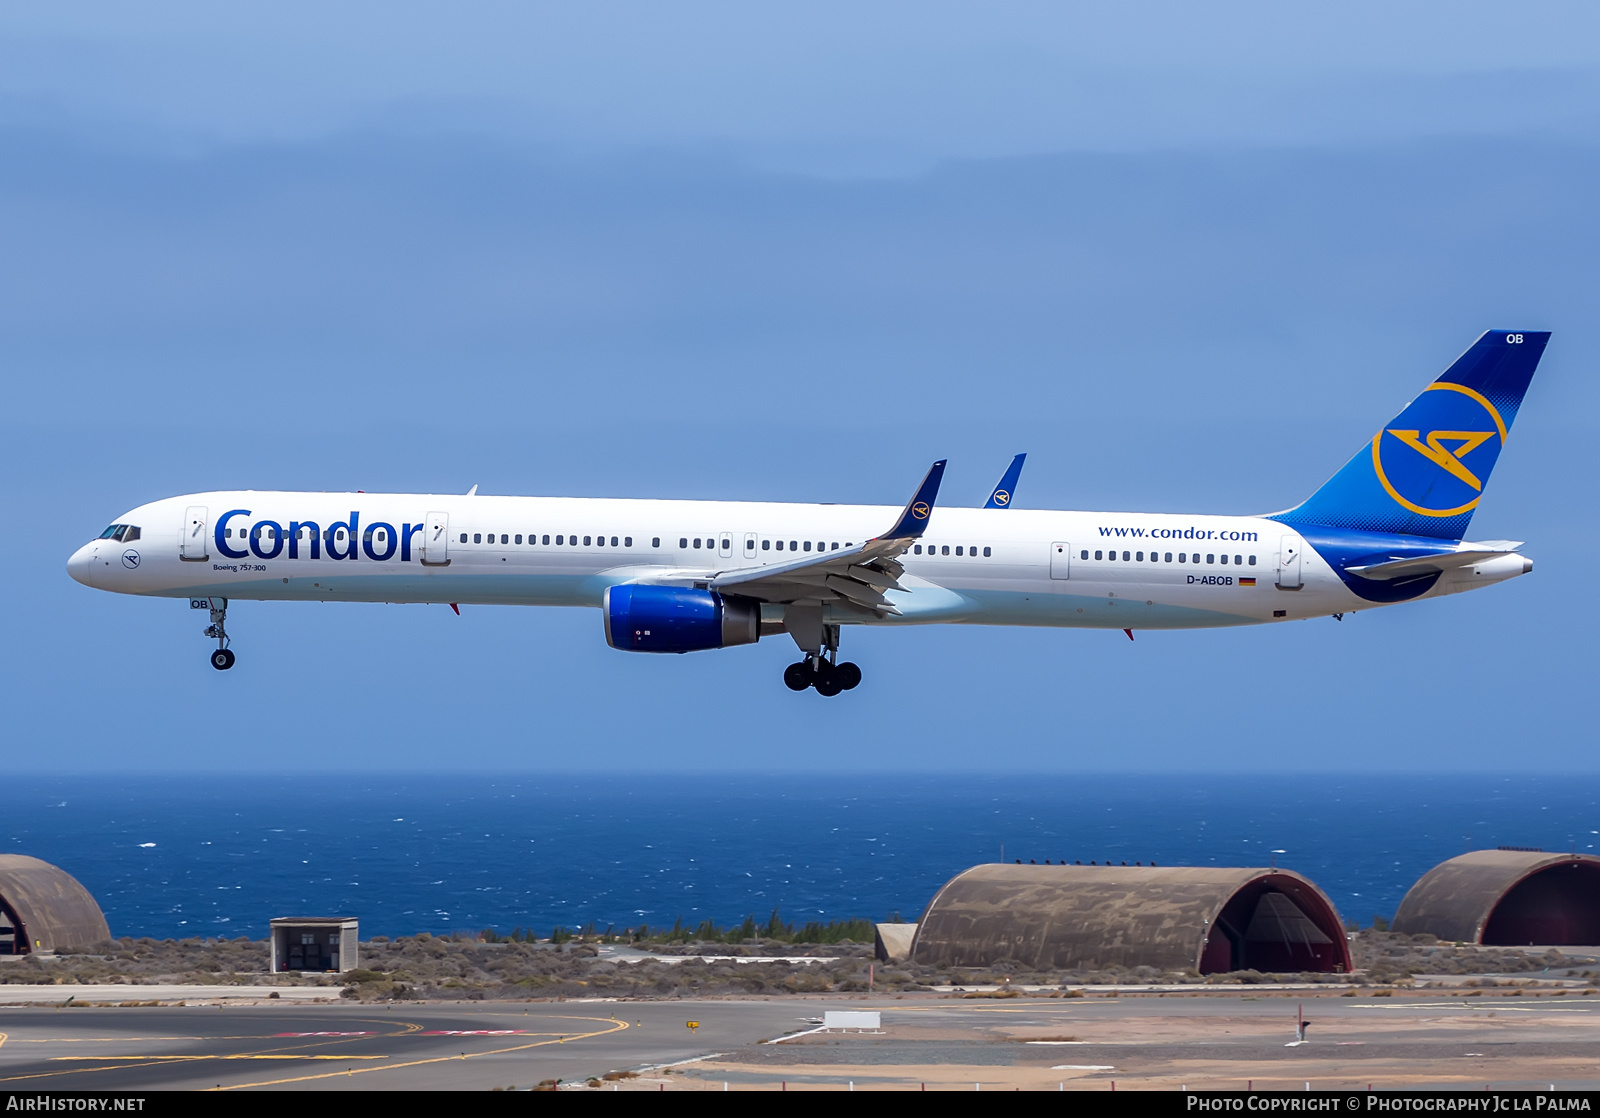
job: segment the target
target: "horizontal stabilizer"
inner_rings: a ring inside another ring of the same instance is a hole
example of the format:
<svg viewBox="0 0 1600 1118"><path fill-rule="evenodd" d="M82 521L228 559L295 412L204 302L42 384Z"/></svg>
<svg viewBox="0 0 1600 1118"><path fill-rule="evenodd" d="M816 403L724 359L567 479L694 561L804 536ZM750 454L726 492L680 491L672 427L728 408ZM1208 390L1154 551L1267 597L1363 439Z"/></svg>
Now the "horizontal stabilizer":
<svg viewBox="0 0 1600 1118"><path fill-rule="evenodd" d="M1457 550L1418 557L1402 557L1344 567L1346 572L1365 579L1386 581L1427 575L1457 568L1472 566L1513 553L1522 544L1512 541L1491 541L1486 543L1464 543Z"/></svg>

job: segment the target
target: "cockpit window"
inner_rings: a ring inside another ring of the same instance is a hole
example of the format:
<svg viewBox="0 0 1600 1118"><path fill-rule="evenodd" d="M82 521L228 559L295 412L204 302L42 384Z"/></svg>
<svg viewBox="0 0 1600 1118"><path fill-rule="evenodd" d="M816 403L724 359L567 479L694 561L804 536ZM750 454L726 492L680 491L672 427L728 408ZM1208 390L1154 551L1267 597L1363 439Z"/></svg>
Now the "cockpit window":
<svg viewBox="0 0 1600 1118"><path fill-rule="evenodd" d="M123 524L112 524L98 538L103 540L108 539L120 542L132 542L141 539L141 532L138 526Z"/></svg>
<svg viewBox="0 0 1600 1118"><path fill-rule="evenodd" d="M120 538L121 542L133 542L139 540L141 535L140 528L134 525L126 525L124 534Z"/></svg>
<svg viewBox="0 0 1600 1118"><path fill-rule="evenodd" d="M97 538L102 539L112 539L117 538L117 533L125 526L118 524L112 524Z"/></svg>

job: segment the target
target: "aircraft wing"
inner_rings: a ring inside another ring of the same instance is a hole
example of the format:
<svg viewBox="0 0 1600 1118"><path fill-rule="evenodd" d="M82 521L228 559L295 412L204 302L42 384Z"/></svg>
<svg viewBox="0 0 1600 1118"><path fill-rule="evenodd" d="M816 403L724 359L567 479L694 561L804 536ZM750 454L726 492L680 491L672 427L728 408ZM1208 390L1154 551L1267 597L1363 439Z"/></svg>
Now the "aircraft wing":
<svg viewBox="0 0 1600 1118"><path fill-rule="evenodd" d="M947 463L943 460L934 463L895 524L882 534L857 546L781 563L734 569L709 580L709 589L767 602L786 603L809 599L840 602L880 617L900 612L884 597L884 591L906 589L897 581L905 570L898 560L925 531Z"/></svg>
<svg viewBox="0 0 1600 1118"><path fill-rule="evenodd" d="M1344 568L1347 572L1366 579L1383 580L1421 576L1446 570L1473 565L1516 552L1521 545L1519 541L1489 541L1484 543L1463 543L1458 550L1417 557L1403 557Z"/></svg>
<svg viewBox="0 0 1600 1118"><path fill-rule="evenodd" d="M992 509L1009 507L1014 498L1017 485L1026 455L1026 453L1017 454L983 507L987 509Z"/></svg>

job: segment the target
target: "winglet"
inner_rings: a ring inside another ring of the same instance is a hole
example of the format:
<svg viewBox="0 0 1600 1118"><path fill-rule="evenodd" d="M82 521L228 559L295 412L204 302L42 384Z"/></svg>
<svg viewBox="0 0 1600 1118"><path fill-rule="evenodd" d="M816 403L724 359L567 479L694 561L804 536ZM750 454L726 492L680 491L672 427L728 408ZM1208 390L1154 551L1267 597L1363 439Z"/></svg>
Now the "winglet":
<svg viewBox="0 0 1600 1118"><path fill-rule="evenodd" d="M1022 453L1015 456L996 488L992 493L983 507L987 509L1005 508L1011 504L1022 469L1026 454Z"/></svg>
<svg viewBox="0 0 1600 1118"><path fill-rule="evenodd" d="M918 489L893 527L877 538L882 539L916 539L923 535L941 483L947 460L940 460L933 464Z"/></svg>

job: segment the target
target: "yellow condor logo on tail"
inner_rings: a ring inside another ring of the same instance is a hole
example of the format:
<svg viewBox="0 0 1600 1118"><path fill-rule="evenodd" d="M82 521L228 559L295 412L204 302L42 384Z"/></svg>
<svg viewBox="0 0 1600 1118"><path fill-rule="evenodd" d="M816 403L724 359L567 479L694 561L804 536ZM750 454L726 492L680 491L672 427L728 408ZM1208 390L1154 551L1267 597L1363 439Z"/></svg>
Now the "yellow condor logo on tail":
<svg viewBox="0 0 1600 1118"><path fill-rule="evenodd" d="M917 502L911 509L912 515L919 519L926 519L931 511L929 505L923 502Z"/></svg>
<svg viewBox="0 0 1600 1118"><path fill-rule="evenodd" d="M1383 463L1383 437L1386 432L1404 445L1481 494L1483 483L1463 462L1464 458L1492 438L1498 438L1503 446L1508 431L1497 409L1481 394L1465 386L1448 383L1434 383L1428 390L1445 390L1459 393L1479 404L1494 425L1494 430L1482 431L1437 429L1423 435L1420 429L1387 429L1379 432L1372 441L1373 464L1378 478L1392 499L1412 512L1428 517L1445 518L1462 514L1475 508L1479 497L1453 508L1443 509L1425 507L1401 495L1386 474Z"/></svg>
<svg viewBox="0 0 1600 1118"><path fill-rule="evenodd" d="M997 490L994 494L992 498L997 505L1003 506L1008 504L1010 499L1010 494L1004 490Z"/></svg>

